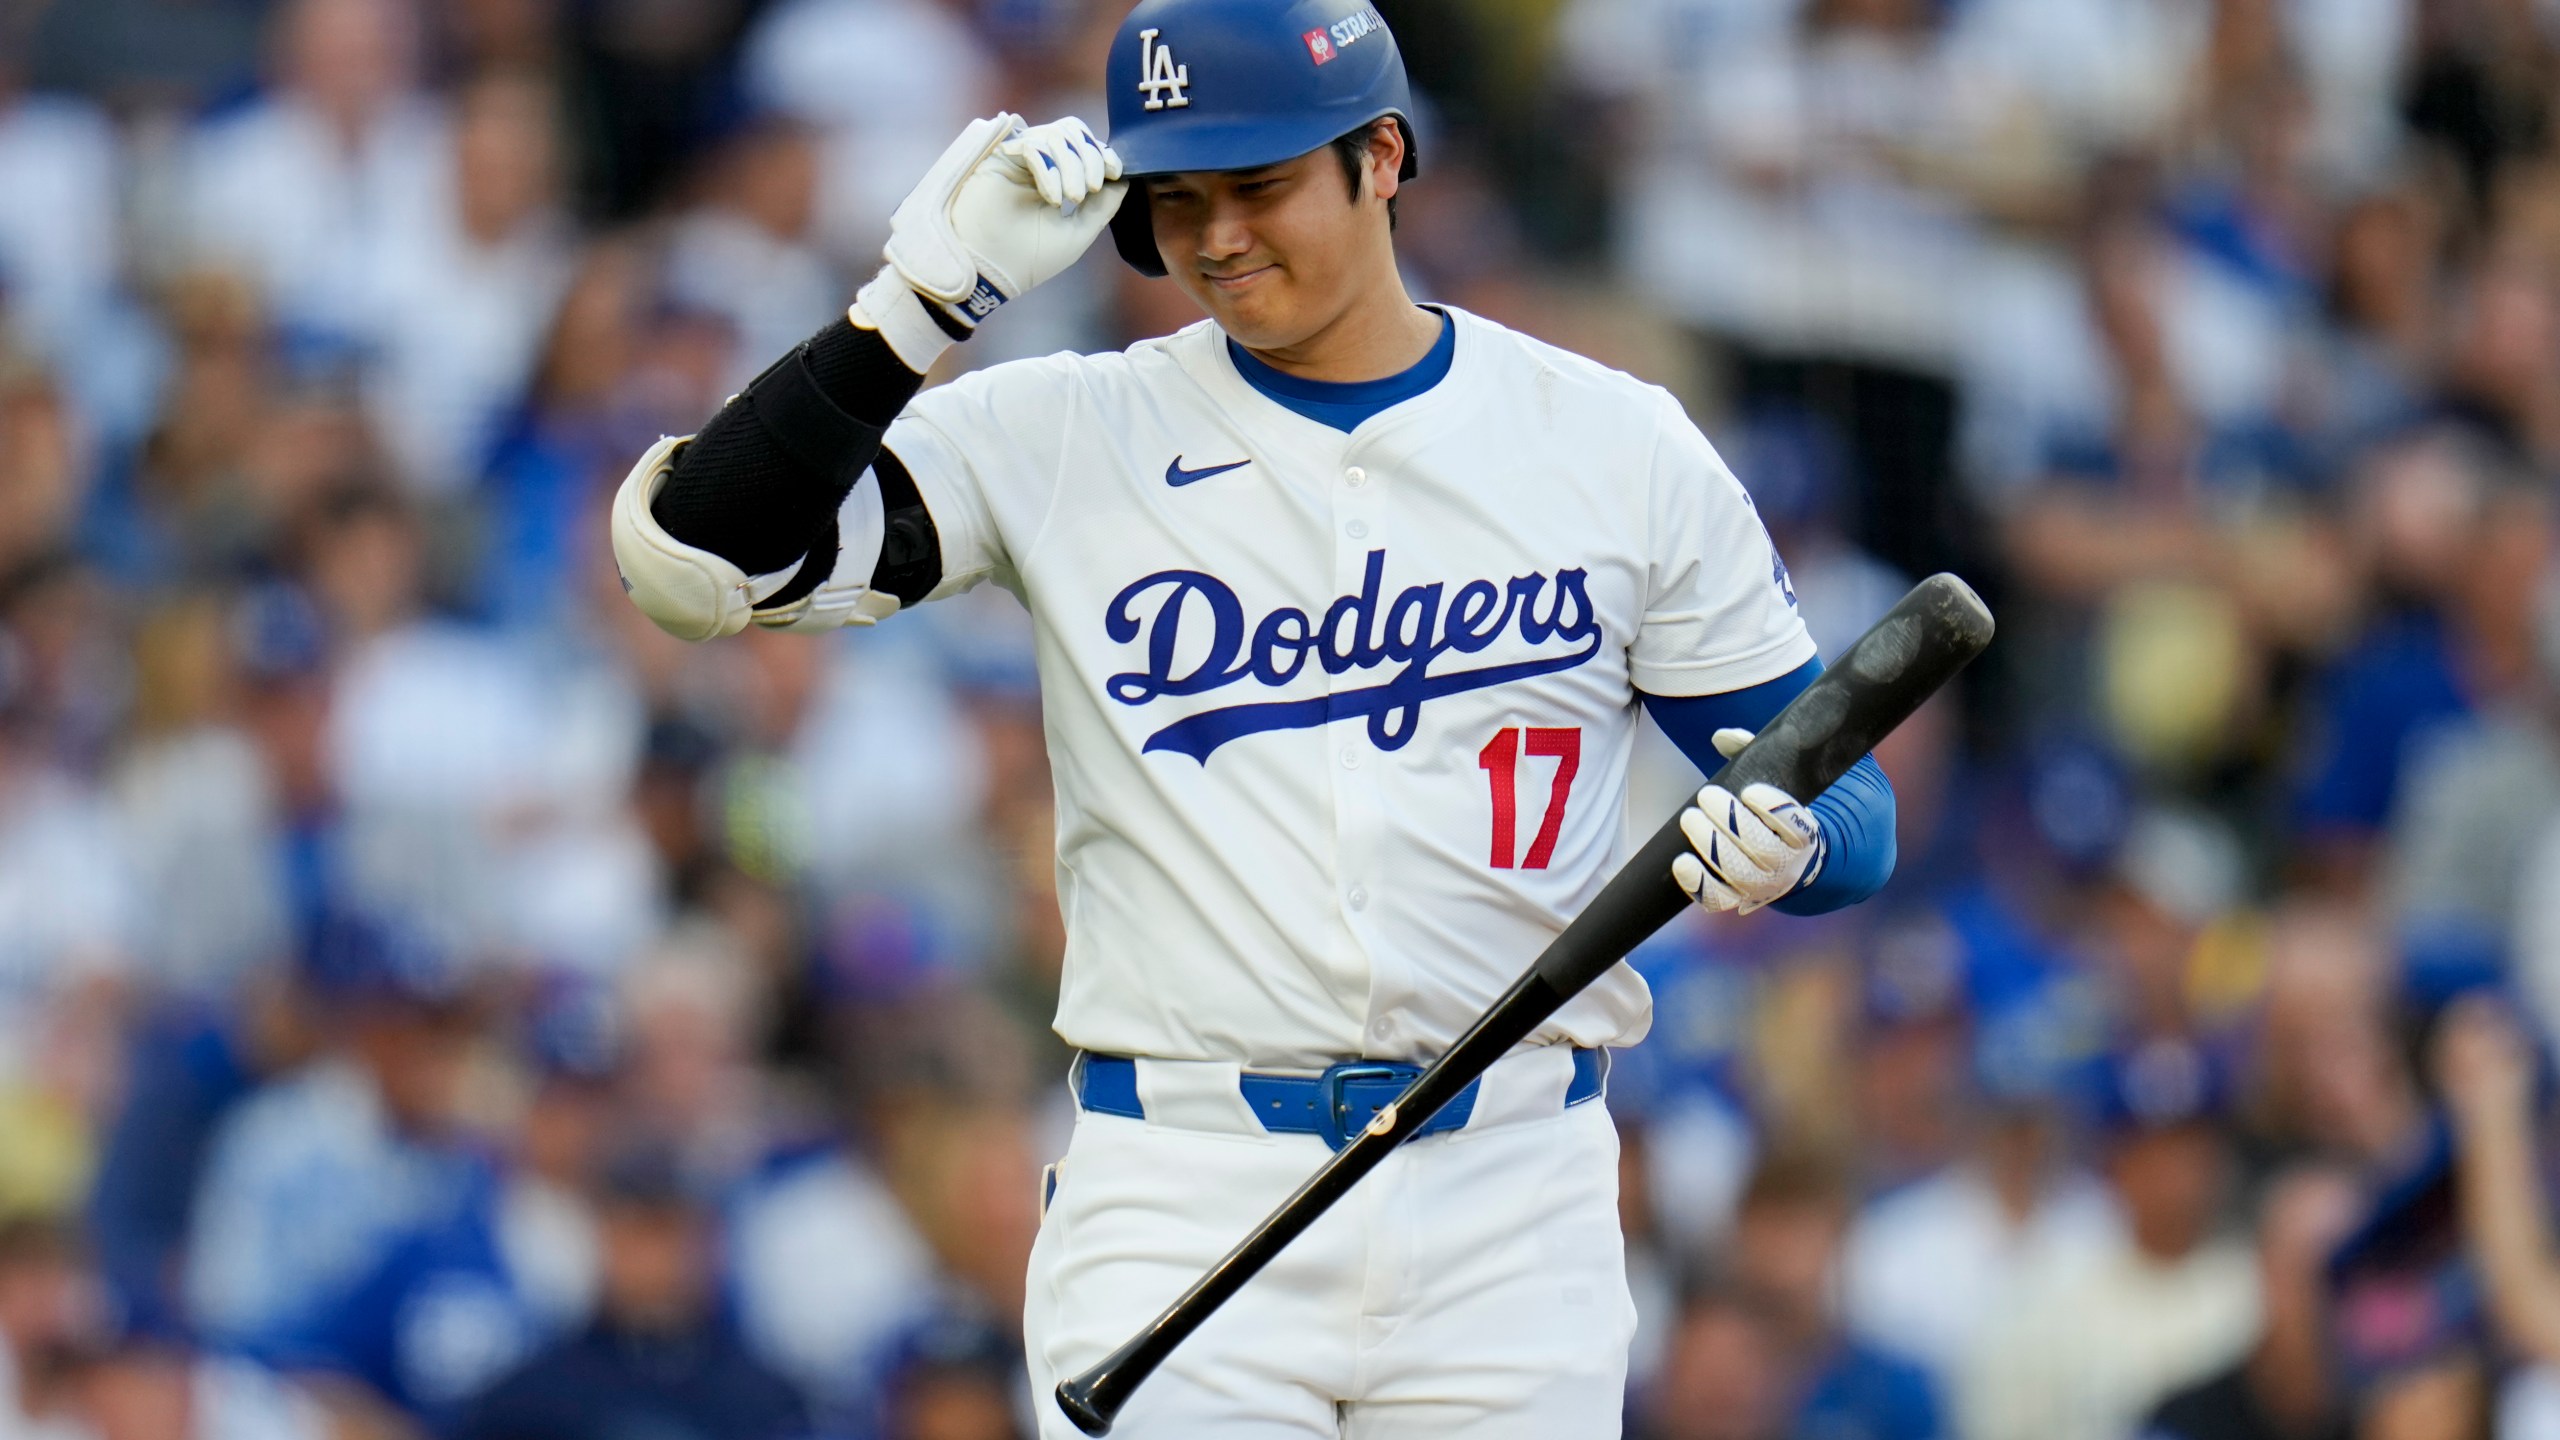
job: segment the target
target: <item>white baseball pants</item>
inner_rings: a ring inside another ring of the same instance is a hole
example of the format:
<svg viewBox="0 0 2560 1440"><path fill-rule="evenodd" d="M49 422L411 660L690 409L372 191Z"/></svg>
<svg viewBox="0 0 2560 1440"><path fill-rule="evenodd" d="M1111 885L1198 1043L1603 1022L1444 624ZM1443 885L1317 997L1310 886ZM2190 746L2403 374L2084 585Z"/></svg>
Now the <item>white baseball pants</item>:
<svg viewBox="0 0 2560 1440"><path fill-rule="evenodd" d="M1564 1053L1528 1051L1495 1066L1466 1129L1409 1142L1386 1160L1193 1334L1132 1399L1112 1432L1116 1440L1607 1440L1620 1434L1627 1353L1635 1322L1618 1219L1618 1141L1603 1101L1561 1108L1570 1063ZM1025 1342L1042 1440L1081 1440L1051 1397L1055 1384L1107 1355L1188 1286L1330 1156L1318 1137L1264 1134L1236 1092L1236 1067L1139 1061L1148 1120L1081 1112L1067 1154L1057 1165L1029 1268Z"/></svg>

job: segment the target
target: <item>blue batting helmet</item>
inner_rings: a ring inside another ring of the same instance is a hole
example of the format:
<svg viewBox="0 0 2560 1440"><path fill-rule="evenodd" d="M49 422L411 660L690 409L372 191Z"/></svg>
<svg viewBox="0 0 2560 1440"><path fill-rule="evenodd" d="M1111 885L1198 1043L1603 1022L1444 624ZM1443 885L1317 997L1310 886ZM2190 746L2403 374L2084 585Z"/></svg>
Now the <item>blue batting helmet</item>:
<svg viewBox="0 0 2560 1440"><path fill-rule="evenodd" d="M1370 0L1142 0L1118 28L1105 66L1110 143L1131 179L1181 172L1251 169L1296 158L1384 118L1396 119L1407 143L1402 176L1415 174L1410 92L1397 42ZM1164 275L1139 185L1112 222L1115 241L1124 259L1144 274Z"/></svg>

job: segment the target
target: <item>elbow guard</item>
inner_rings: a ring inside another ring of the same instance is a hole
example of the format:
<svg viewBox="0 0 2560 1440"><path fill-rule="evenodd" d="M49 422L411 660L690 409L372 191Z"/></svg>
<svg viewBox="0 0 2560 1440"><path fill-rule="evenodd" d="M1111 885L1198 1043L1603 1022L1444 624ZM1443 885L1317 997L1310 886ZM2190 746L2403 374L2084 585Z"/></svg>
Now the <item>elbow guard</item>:
<svg viewBox="0 0 2560 1440"><path fill-rule="evenodd" d="M650 502L650 511L669 537L722 556L752 575L791 570L818 543L829 520L877 454L889 418L910 398L919 378L904 370L879 339L840 320L778 359L725 404L684 447ZM883 409L877 420L859 417L830 396L820 376L844 371L849 398Z"/></svg>
<svg viewBox="0 0 2560 1440"><path fill-rule="evenodd" d="M643 456L617 492L610 529L625 592L660 627L688 641L734 634L751 621L790 629L873 623L898 605L866 583L884 530L881 495L857 483L879 455L886 422L921 383L878 334L839 320L775 362L721 409L697 436L663 439Z"/></svg>
<svg viewBox="0 0 2560 1440"><path fill-rule="evenodd" d="M664 631L691 642L737 633L750 621L755 604L785 586L799 568L753 577L734 562L708 550L686 544L666 532L651 508L690 437L663 437L642 456L616 492L611 515L611 543L624 590L638 608Z"/></svg>
<svg viewBox="0 0 2560 1440"><path fill-rule="evenodd" d="M812 629L871 624L900 608L898 598L861 584L839 583L835 573L840 567L868 576L872 557L879 553L884 522L877 487L855 486L839 508L830 543L810 549L798 562L772 573L753 575L723 556L676 539L660 524L651 507L691 437L665 437L649 449L626 478L615 496L610 525L612 546L625 593L658 627L683 640L698 641L739 633L750 621L778 628ZM794 583L811 566L825 567L809 577L818 583ZM773 599L784 601L768 612L759 609Z"/></svg>

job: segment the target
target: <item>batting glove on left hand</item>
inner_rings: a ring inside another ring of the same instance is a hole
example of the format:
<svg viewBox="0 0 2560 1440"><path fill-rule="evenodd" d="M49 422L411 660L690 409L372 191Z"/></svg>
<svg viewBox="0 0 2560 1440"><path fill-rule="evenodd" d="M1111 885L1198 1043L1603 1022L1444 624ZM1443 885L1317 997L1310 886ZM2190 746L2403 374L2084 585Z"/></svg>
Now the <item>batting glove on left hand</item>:
<svg viewBox="0 0 2560 1440"><path fill-rule="evenodd" d="M1106 225L1126 193L1119 160L1082 121L1071 117L1031 127L1009 112L973 122L956 138L892 216L886 268L858 297L857 309L887 336L904 361L921 373L949 337L964 338L1000 306L1074 264ZM912 290L930 308L941 333L901 333L897 290Z"/></svg>
<svg viewBox="0 0 2560 1440"><path fill-rule="evenodd" d="M1755 782L1736 794L1717 784L1705 785L1679 820L1693 851L1673 860L1673 879L1694 900L1709 911L1749 913L1791 893L1819 874L1825 847L1817 816L1778 786ZM1716 731L1712 742L1727 759L1739 754L1755 732L1730 728Z"/></svg>

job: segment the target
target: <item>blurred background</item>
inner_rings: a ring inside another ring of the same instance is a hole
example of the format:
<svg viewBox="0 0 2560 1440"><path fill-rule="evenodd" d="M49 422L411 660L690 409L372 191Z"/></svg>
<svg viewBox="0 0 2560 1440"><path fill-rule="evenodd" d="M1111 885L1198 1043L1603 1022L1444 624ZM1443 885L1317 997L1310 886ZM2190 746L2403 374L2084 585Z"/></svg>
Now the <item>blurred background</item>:
<svg viewBox="0 0 2560 1440"><path fill-rule="evenodd" d="M1094 86L1117 0L0 0L0 1437L54 1440L997 1440L1029 1434L1015 1333L1041 1163L1063 1147L1051 801L1022 615L983 592L859 633L679 645L622 602L601 536L608 492L652 437L683 432L850 298L903 191L969 116L1103 112ZM2560 1436L2560 1303L2539 1095L2560 1012L2560 616L2550 488L2560 469L2560 6L2545 0L1381 0L1429 105L1399 243L1415 287L1672 387L1749 485L1833 654L1919 574L1959 569L2001 612L1996 651L1890 744L1903 861L1878 901L1826 919L1682 920L1641 955L1660 1017L1612 1081L1641 1326L1628 1421L1642 1440ZM1004 312L953 364L1126 344L1196 317L1104 253ZM1694 777L1656 743L1630 798L1645 829Z"/></svg>

